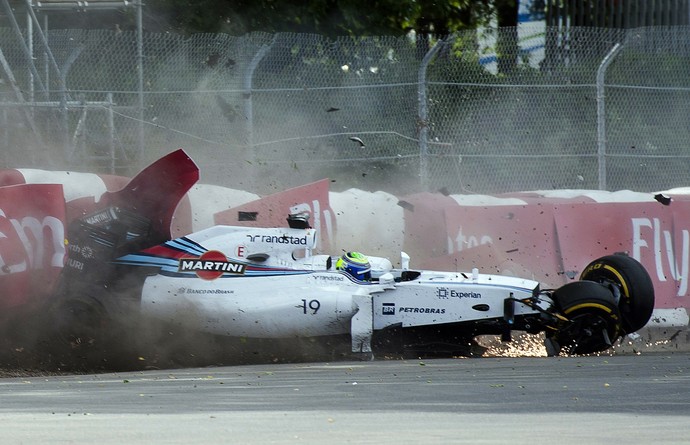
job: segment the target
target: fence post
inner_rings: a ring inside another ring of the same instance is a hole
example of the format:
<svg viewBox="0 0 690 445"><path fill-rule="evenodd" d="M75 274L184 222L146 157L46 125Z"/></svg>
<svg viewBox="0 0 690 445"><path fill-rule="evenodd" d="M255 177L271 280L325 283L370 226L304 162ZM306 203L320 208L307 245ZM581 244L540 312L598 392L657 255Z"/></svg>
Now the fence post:
<svg viewBox="0 0 690 445"><path fill-rule="evenodd" d="M604 83L606 70L615 57L623 47L620 43L616 43L606 56L602 60L597 71L596 81L597 97L597 138L598 176L598 186L599 190L607 190L606 165L606 139L605 116L605 104Z"/></svg>
<svg viewBox="0 0 690 445"><path fill-rule="evenodd" d="M108 139L108 144L110 160L110 174L116 174L115 149L115 127L114 106L113 93L109 91L106 96L107 106L107 110L108 132L109 130Z"/></svg>
<svg viewBox="0 0 690 445"><path fill-rule="evenodd" d="M428 170L428 115L426 81L426 73L428 66L433 58L438 53L444 40L439 40L425 55L421 63L418 73L418 117L417 121L418 135L418 140L420 163L419 172L422 191L427 191L429 187Z"/></svg>
<svg viewBox="0 0 690 445"><path fill-rule="evenodd" d="M137 8L136 15L136 19L137 63L137 71L138 121L138 160L141 160L143 156L145 136L144 122L145 116L144 89L144 59L143 36L143 23L142 0L136 3Z"/></svg>
<svg viewBox="0 0 690 445"><path fill-rule="evenodd" d="M273 41L270 45L262 45L252 59L244 74L243 81L243 88L244 92L243 96L244 110L244 116L246 123L245 135L247 148L251 150L253 147L253 115L252 92L252 85L254 73L258 65L272 46L273 46Z"/></svg>
<svg viewBox="0 0 690 445"><path fill-rule="evenodd" d="M252 100L253 78L256 69L260 62L272 46L273 42L271 45L262 45L254 56L244 72L243 81L243 103L245 126L245 139L242 150L245 160L248 161L253 168L256 168L256 154L254 149L253 124L253 104ZM255 189L255 175L250 173L247 177L247 183L250 185L251 189Z"/></svg>

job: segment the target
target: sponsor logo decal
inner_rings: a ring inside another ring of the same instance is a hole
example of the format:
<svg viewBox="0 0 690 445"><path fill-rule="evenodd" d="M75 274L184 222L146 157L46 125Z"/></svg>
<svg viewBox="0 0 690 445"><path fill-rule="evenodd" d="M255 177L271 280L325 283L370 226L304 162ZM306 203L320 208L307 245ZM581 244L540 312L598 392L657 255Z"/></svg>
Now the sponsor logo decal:
<svg viewBox="0 0 690 445"><path fill-rule="evenodd" d="M436 294L439 299L460 298L458 299L467 298L478 299L482 297L481 293L477 292L462 292L451 289L445 288L437 288Z"/></svg>
<svg viewBox="0 0 690 445"><path fill-rule="evenodd" d="M245 268L244 264L232 261L228 261L224 254L218 251L207 251L198 258L184 258L179 260L178 272L195 272L199 278L210 280L218 278L225 273L234 274L244 274Z"/></svg>
<svg viewBox="0 0 690 445"><path fill-rule="evenodd" d="M382 303L382 315L395 315L395 303Z"/></svg>
<svg viewBox="0 0 690 445"><path fill-rule="evenodd" d="M317 280L332 281L336 281L340 282L344 281L344 277L340 275L333 274L329 274L327 275L313 275L314 279Z"/></svg>
<svg viewBox="0 0 690 445"><path fill-rule="evenodd" d="M278 236L274 235L269 236L267 235L247 235L250 242L275 243L280 244L307 245L307 236L300 237L296 237L285 235Z"/></svg>
<svg viewBox="0 0 690 445"><path fill-rule="evenodd" d="M92 248L88 246L83 246L83 247L73 244L69 244L68 249L69 249L69 253L75 255L79 255L86 259L90 259L95 258L95 254Z"/></svg>
<svg viewBox="0 0 690 445"><path fill-rule="evenodd" d="M184 288L185 287L178 289L177 293L180 294L234 294L234 290L218 289L202 289Z"/></svg>
<svg viewBox="0 0 690 445"><path fill-rule="evenodd" d="M68 266L74 269L81 271L84 269L84 263L80 261L73 259L69 258L67 264Z"/></svg>
<svg viewBox="0 0 690 445"><path fill-rule="evenodd" d="M445 314L446 310L445 308L440 308L418 307L401 307L397 309L401 313L408 313L431 314Z"/></svg>

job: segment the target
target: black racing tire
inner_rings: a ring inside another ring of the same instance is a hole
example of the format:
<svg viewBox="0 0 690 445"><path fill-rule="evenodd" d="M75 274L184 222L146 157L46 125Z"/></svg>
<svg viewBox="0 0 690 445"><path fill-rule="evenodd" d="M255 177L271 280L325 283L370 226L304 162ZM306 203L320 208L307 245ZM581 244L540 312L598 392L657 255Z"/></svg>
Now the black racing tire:
<svg viewBox="0 0 690 445"><path fill-rule="evenodd" d="M591 281L578 281L569 283L554 291L552 295L558 313L568 320L561 323L557 332L549 336L549 340L572 355L597 353L609 349L617 338L622 335L622 328L620 312L615 299L609 288L602 284Z"/></svg>
<svg viewBox="0 0 690 445"><path fill-rule="evenodd" d="M616 254L602 257L593 261L583 269L579 280L585 280L614 285L620 290L620 300L618 304L622 318L624 333L632 333L644 327L651 318L654 307L655 299L653 283L647 271L638 261L631 257L623 254Z"/></svg>
<svg viewBox="0 0 690 445"><path fill-rule="evenodd" d="M49 313L49 335L43 343L46 353L51 357L54 364L64 369L77 370L84 370L99 369L107 358L110 347L109 320L103 307L95 299L87 297L63 297L51 305Z"/></svg>
<svg viewBox="0 0 690 445"><path fill-rule="evenodd" d="M90 345L96 342L102 337L106 318L105 311L97 301L89 298L69 298L61 301L52 308L52 314L56 337L57 340L64 342L73 346L82 345Z"/></svg>

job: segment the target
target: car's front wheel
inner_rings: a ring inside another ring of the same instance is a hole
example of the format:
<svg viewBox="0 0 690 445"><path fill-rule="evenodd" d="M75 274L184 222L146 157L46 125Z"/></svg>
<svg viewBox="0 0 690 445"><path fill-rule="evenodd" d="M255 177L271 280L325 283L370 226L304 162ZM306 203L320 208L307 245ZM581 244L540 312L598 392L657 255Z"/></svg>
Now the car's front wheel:
<svg viewBox="0 0 690 445"><path fill-rule="evenodd" d="M548 355L558 355L562 350L572 355L579 354L590 354L600 352L610 348L615 340L623 333L620 312L613 294L605 285L591 281L576 281L565 285L554 291L552 295L560 321L556 332L547 332L546 343Z"/></svg>
<svg viewBox="0 0 690 445"><path fill-rule="evenodd" d="M649 275L643 266L633 258L622 254L615 254L602 257L591 262L581 273L580 279L593 281L616 287L619 291L620 297L618 304L622 319L622 323L625 333L633 333L646 325L651 317L655 300L653 283Z"/></svg>

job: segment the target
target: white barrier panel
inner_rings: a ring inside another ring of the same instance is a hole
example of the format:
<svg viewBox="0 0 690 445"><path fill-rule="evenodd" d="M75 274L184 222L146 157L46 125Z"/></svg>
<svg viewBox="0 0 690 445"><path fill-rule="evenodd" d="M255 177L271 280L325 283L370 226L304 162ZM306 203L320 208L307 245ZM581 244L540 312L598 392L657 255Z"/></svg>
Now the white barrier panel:
<svg viewBox="0 0 690 445"><path fill-rule="evenodd" d="M690 317L686 308L673 308L671 309L654 309L650 320L646 327L651 328L658 327L662 328L675 327L687 327L690 322Z"/></svg>
<svg viewBox="0 0 690 445"><path fill-rule="evenodd" d="M214 185L202 184L197 184L187 193L190 199L191 209L191 226L188 231L197 231L214 225L214 215L220 212L261 198L260 196L249 192Z"/></svg>
<svg viewBox="0 0 690 445"><path fill-rule="evenodd" d="M399 199L393 195L383 192L367 192L356 189L350 189L340 193L329 192L330 205L334 213L337 224L337 231L335 235L334 253L345 251L354 251L367 252L373 255L389 258L394 264L399 262L400 253L403 248L405 227L404 223L403 210L398 204Z"/></svg>
<svg viewBox="0 0 690 445"><path fill-rule="evenodd" d="M51 171L32 169L16 169L24 178L24 182L28 184L62 184L66 202L85 197L94 197L97 202L108 189L102 177L96 174L62 171Z"/></svg>

